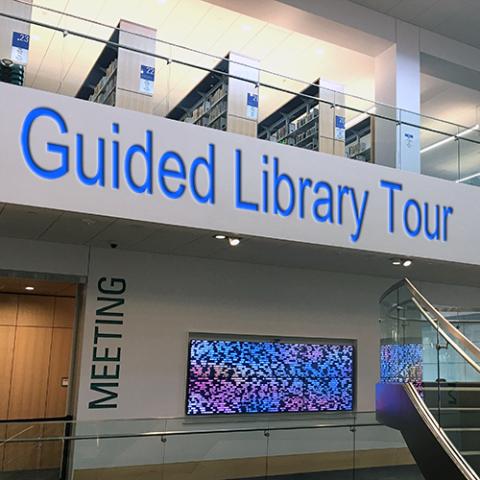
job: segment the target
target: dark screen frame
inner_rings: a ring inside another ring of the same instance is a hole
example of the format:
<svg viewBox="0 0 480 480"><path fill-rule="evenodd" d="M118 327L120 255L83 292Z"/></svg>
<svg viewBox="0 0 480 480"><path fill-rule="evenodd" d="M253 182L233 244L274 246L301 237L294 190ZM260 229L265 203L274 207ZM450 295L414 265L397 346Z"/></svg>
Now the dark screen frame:
<svg viewBox="0 0 480 480"><path fill-rule="evenodd" d="M196 418L217 418L222 417L227 418L253 416L310 416L314 415L345 414L351 413L356 411L357 397L357 341L353 339L330 338L320 337L307 337L237 334L208 333L200 332L189 332L187 339L187 365L185 381L185 387L184 410L186 417L193 419ZM200 413L196 414L188 413L189 383L189 375L191 364L191 354L192 340L229 341L261 342L280 343L299 343L325 345L347 345L352 346L352 408L348 410L323 410L313 411L285 412L251 412L229 413Z"/></svg>

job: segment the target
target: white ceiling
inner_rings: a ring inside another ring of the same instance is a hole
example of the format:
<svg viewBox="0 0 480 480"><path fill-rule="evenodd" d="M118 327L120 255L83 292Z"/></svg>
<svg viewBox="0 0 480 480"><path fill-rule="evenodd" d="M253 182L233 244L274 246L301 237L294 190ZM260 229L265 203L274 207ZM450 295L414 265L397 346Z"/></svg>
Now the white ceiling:
<svg viewBox="0 0 480 480"><path fill-rule="evenodd" d="M352 2L416 25L470 45L480 48L479 24L480 20L480 1L476 0L351 0Z"/></svg>
<svg viewBox="0 0 480 480"><path fill-rule="evenodd" d="M59 211L9 205L0 205L0 237L7 237L109 248L115 244L120 256L123 250L186 256L297 268L304 268L338 272L380 276L398 279L406 275L415 280L436 281L442 279L445 283L480 286L480 267L415 259L413 265L407 269L392 266L389 255L364 252L354 249L342 249L260 238L244 238L238 247L229 247L228 242L212 238L215 232L193 229L173 227ZM2 280L0 271L0 292L2 289Z"/></svg>

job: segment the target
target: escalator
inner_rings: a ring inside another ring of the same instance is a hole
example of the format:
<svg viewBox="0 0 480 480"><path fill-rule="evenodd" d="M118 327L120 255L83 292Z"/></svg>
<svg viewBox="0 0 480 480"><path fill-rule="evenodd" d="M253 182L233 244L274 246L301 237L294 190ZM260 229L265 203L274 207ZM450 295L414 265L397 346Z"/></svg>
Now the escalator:
<svg viewBox="0 0 480 480"><path fill-rule="evenodd" d="M379 421L400 431L426 480L444 480L480 480L480 346L480 312L440 307L435 307L406 279L387 290L380 300L381 343L380 348L381 367L380 381L377 385L376 398L377 417Z"/></svg>

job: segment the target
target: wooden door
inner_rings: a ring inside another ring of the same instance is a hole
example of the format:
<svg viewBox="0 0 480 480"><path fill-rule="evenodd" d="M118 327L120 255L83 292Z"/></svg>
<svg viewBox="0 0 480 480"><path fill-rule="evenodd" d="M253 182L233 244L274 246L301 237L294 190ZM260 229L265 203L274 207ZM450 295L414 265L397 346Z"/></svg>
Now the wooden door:
<svg viewBox="0 0 480 480"><path fill-rule="evenodd" d="M9 420L38 418L59 417L66 415L69 371L70 370L75 299L70 297L0 294L0 418ZM41 468L58 468L61 462L62 450L62 442L25 442L21 443L11 443L0 449L0 470L8 471L17 470L33 470ZM62 424L44 425L37 423L20 423L0 429L0 437L39 438L43 436L63 435L63 428Z"/></svg>

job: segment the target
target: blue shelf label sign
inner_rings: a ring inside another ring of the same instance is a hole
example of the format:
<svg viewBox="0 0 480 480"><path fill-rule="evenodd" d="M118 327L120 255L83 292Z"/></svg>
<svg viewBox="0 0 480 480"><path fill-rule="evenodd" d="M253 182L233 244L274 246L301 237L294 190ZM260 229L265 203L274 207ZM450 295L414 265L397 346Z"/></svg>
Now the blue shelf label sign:
<svg viewBox="0 0 480 480"><path fill-rule="evenodd" d="M12 40L11 60L16 63L26 65L28 62L28 53L29 49L30 35L24 33L14 32L13 31Z"/></svg>
<svg viewBox="0 0 480 480"><path fill-rule="evenodd" d="M155 67L145 65L141 65L140 72L140 77L139 92L148 95L152 96L154 91L155 71Z"/></svg>
<svg viewBox="0 0 480 480"><path fill-rule="evenodd" d="M335 118L335 139L344 141L345 139L345 117L343 116L336 115Z"/></svg>
<svg viewBox="0 0 480 480"><path fill-rule="evenodd" d="M255 120L258 118L258 95L256 94L247 93L247 99L246 114L247 118Z"/></svg>
<svg viewBox="0 0 480 480"><path fill-rule="evenodd" d="M407 148L411 148L413 144L414 139L414 135L410 133L404 133L405 140L406 146Z"/></svg>

